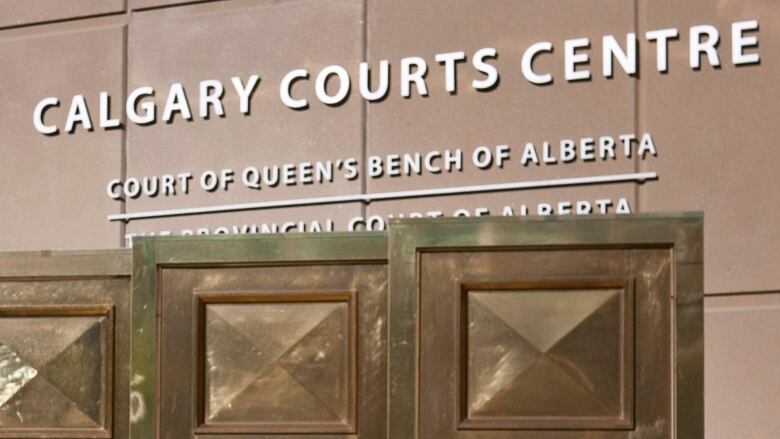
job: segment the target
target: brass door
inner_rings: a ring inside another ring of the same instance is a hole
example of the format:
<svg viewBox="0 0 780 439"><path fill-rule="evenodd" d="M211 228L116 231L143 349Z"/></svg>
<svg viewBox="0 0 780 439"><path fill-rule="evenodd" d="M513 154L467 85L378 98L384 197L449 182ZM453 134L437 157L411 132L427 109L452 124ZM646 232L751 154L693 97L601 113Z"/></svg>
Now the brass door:
<svg viewBox="0 0 780 439"><path fill-rule="evenodd" d="M130 429L132 439L320 437L374 439L587 439L703 439L702 222L698 215L634 216L516 220L509 218L402 220L391 223L389 243L384 234L343 234L141 239L135 243L133 295L132 415Z"/></svg>
<svg viewBox="0 0 780 439"><path fill-rule="evenodd" d="M130 301L130 254L126 251L107 251L103 252L20 252L0 253L0 438L38 437L53 438L126 438L128 434L129 399Z"/></svg>
<svg viewBox="0 0 780 439"><path fill-rule="evenodd" d="M702 249L702 222L697 214L668 217L637 216L516 220L507 218L427 221L403 220L391 224L390 333L390 437L397 439L553 439L703 439Z"/></svg>
<svg viewBox="0 0 780 439"><path fill-rule="evenodd" d="M196 239L164 238L137 241L134 246L135 266L133 376L144 414L132 420L130 436L136 439L206 437L339 437L386 438L387 396L387 248L385 235L331 234L310 236L252 236Z"/></svg>

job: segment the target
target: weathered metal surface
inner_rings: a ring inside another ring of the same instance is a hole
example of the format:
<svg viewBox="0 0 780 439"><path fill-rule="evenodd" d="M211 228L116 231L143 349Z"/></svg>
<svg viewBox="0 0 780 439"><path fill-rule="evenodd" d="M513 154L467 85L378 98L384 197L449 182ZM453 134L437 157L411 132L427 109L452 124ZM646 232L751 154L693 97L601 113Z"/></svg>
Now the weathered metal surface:
<svg viewBox="0 0 780 439"><path fill-rule="evenodd" d="M130 324L130 253L125 251L102 251L98 252L13 252L0 254L0 437L80 438L91 437L127 437L128 424Z"/></svg>
<svg viewBox="0 0 780 439"><path fill-rule="evenodd" d="M464 427L506 424L525 428L550 426L552 417L559 426L619 428L624 426L623 417L630 411L624 406L631 384L625 378L631 368L633 336L624 332L624 322L629 325L633 307L628 295L617 289L605 288L584 290L479 290L466 292L467 314L462 316L463 358L465 400L461 402Z"/></svg>
<svg viewBox="0 0 780 439"><path fill-rule="evenodd" d="M671 217L642 215L629 217L404 221L393 224L390 241L391 289L388 298L388 244L383 234L332 234L300 236L142 239L136 243L133 287L132 376L128 369L129 299L126 252L0 254L0 351L3 361L0 383L0 437L129 437L140 439L208 434L218 437L252 433L256 436L318 434L322 437L360 437L578 438L702 437L702 273L701 218L691 214Z"/></svg>
<svg viewBox="0 0 780 439"><path fill-rule="evenodd" d="M592 438L703 438L702 259L702 219L696 214L580 218L400 220L392 223L390 231L390 437L394 439L423 438L553 438L557 439ZM571 300L560 298L562 281ZM623 288L614 279L623 279Z"/></svg>
<svg viewBox="0 0 780 439"><path fill-rule="evenodd" d="M203 434L219 437L251 433L255 437L312 436L386 438L387 383L387 251L385 234L357 234L300 236L268 236L192 239L166 238L138 240L134 248L136 261L134 350L141 354L133 358L134 375L144 378L135 389L143 408L143 416L134 418L130 433L132 438L181 437ZM158 314L159 321L148 316Z"/></svg>
<svg viewBox="0 0 780 439"><path fill-rule="evenodd" d="M101 428L105 417L104 408L109 401L104 392L110 386L104 365L108 359L103 357L107 351L105 344L106 339L107 317L98 315L93 316L59 317L49 316L23 317L23 312L15 315L0 316L0 338L15 357L15 363L27 372L24 380L20 382L13 396L0 404L0 425L11 428ZM12 371L11 377L18 373L18 369Z"/></svg>
<svg viewBox="0 0 780 439"><path fill-rule="evenodd" d="M241 301L221 302L219 297L211 297L212 303L204 303L199 317L205 353L203 378L203 418L198 421L205 426L222 426L225 430L254 424L257 431L273 431L293 423L321 425L324 429L349 430L354 420L354 411L350 407L355 381L351 350L355 348L350 295L296 297L248 295Z"/></svg>

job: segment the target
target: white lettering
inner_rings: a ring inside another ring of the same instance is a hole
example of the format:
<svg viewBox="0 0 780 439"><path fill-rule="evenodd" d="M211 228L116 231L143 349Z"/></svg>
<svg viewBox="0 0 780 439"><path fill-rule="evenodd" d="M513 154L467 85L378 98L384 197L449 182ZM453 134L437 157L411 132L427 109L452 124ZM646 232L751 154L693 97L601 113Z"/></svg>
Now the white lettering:
<svg viewBox="0 0 780 439"><path fill-rule="evenodd" d="M701 25L699 26L694 26L690 28L690 67L693 69L699 69L701 65L701 61L700 57L701 53L705 53L711 66L715 67L720 66L720 62L716 47L719 41L719 35L718 31L714 26L708 25ZM706 35L707 39L702 42L702 36Z"/></svg>
<svg viewBox="0 0 780 439"><path fill-rule="evenodd" d="M458 52L442 53L435 56L436 61L445 66L445 89L451 94L456 94L457 82L456 62L465 60L465 52L461 51Z"/></svg>
<svg viewBox="0 0 780 439"><path fill-rule="evenodd" d="M171 122L173 117L174 112L179 112L184 119L191 121L192 117L185 91L181 83L175 83L171 85L163 113L162 120L166 122Z"/></svg>
<svg viewBox="0 0 780 439"><path fill-rule="evenodd" d="M530 82L539 85L553 83L553 78L551 74L546 74L540 75L535 72L533 68L533 61L538 54L545 52L552 52L554 46L549 42L540 42L532 45L523 53L521 64L522 75Z"/></svg>
<svg viewBox="0 0 780 439"><path fill-rule="evenodd" d="M591 74L589 70L577 70L578 65L589 63L589 55L585 53L577 53L577 49L588 49L590 46L590 42L588 38L578 38L580 39L565 40L565 51L564 55L565 67L565 79L568 81L577 81L591 79Z"/></svg>
<svg viewBox="0 0 780 439"><path fill-rule="evenodd" d="M497 68L485 62L485 59L491 58L495 59L497 56L497 52L495 48L482 48L475 53L471 63L477 71L486 75L486 79L476 80L476 79L472 81L472 87L477 90L486 90L492 88L498 83L499 75Z"/></svg>
<svg viewBox="0 0 780 439"><path fill-rule="evenodd" d="M756 31L760 28L757 20L749 20L736 22L732 24L732 61L734 65L753 64L760 62L760 55L757 53L744 54L744 48L758 47L758 36L744 36L744 31Z"/></svg>
<svg viewBox="0 0 780 439"><path fill-rule="evenodd" d="M646 32L645 36L650 41L656 41L656 58L657 70L660 72L668 72L668 40L679 37L679 31L675 28L670 28L668 29L655 30Z"/></svg>
<svg viewBox="0 0 780 439"><path fill-rule="evenodd" d="M231 81L239 96L240 110L242 114L250 114L250 99L260 80L259 75L255 74L249 77L246 84L243 84L240 77L232 77Z"/></svg>
<svg viewBox="0 0 780 439"><path fill-rule="evenodd" d="M300 79L307 79L309 75L308 71L304 69L298 69L290 72L285 76L281 82L279 91L282 102L288 107L294 109L304 109L308 107L308 101L305 99L295 99L291 97L291 89L294 82Z"/></svg>
<svg viewBox="0 0 780 439"><path fill-rule="evenodd" d="M632 75L636 74L637 66L637 44L636 34L629 32L626 36L626 51L622 49L614 36L608 35L603 37L603 75L608 78L613 77L613 59L617 60L621 67L627 74Z"/></svg>
<svg viewBox="0 0 780 439"><path fill-rule="evenodd" d="M316 79L315 86L315 91L319 100L327 105L333 106L342 103L349 93L350 89L350 79L348 73L344 67L337 65L331 65L321 70ZM333 74L338 78L339 84L338 90L334 95L329 95L326 88L329 79Z"/></svg>
<svg viewBox="0 0 780 439"><path fill-rule="evenodd" d="M224 88L221 82L216 80L205 80L200 82L199 87L199 116L204 119L209 118L209 106L213 107L216 115L220 117L224 117L224 109L221 100L224 94Z"/></svg>
<svg viewBox="0 0 780 439"><path fill-rule="evenodd" d="M141 125L145 125L153 123L155 119L156 108L154 103L150 101L141 102L140 108L144 111L142 115L137 112L136 109L138 100L142 98L154 96L154 89L151 87L145 86L135 89L128 97L126 103L126 112L130 120L136 124Z"/></svg>
<svg viewBox="0 0 780 439"><path fill-rule="evenodd" d="M427 86L424 78L427 72L427 64L425 60L419 57L408 57L401 60L402 67L401 70L401 95L405 98L409 98L411 95L411 84L414 83L418 91L421 96L428 96L428 91ZM412 71L412 67L415 67L414 72Z"/></svg>
<svg viewBox="0 0 780 439"><path fill-rule="evenodd" d="M48 97L41 100L36 106L33 113L33 122L34 126L39 133L50 135L55 134L59 131L56 125L46 125L43 120L44 114L49 107L57 107L60 103L59 99L52 97Z"/></svg>
<svg viewBox="0 0 780 439"><path fill-rule="evenodd" d="M364 62L360 64L360 91L363 98L369 101L376 101L385 98L389 90L389 62L385 60L380 61L379 74L379 84L376 91L371 91L370 88L371 77L368 63Z"/></svg>
<svg viewBox="0 0 780 439"><path fill-rule="evenodd" d="M73 132L77 123L81 123L84 129L88 130L92 130L92 124L86 102L83 95L77 95L73 97L66 121L65 127L65 131L69 133Z"/></svg>

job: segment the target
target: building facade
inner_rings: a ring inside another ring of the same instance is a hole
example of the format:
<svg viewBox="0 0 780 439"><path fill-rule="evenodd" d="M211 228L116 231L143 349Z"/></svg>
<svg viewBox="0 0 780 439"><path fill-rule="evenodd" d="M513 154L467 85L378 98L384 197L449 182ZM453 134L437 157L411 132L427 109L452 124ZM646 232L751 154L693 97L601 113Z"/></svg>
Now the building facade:
<svg viewBox="0 0 780 439"><path fill-rule="evenodd" d="M780 89L780 4L773 0L591 1L226 0L222 1L135 0L7 0L0 3L0 149L0 250L75 250L128 248L136 236L248 234L384 230L392 217L587 215L693 211L704 212L705 412L706 438L773 438L780 430L777 367L780 357L780 197L777 148Z"/></svg>

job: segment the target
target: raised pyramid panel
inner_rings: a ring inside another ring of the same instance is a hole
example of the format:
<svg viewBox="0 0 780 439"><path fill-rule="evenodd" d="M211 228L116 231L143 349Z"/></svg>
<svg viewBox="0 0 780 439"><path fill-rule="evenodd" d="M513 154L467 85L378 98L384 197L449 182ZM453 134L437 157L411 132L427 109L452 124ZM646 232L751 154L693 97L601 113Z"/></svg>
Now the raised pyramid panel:
<svg viewBox="0 0 780 439"><path fill-rule="evenodd" d="M354 423L355 366L354 311L351 293L330 294L323 301L318 294L296 295L258 295L245 302L220 303L218 298L205 304L204 377L204 412L202 421L209 431L239 427L244 431L262 433L319 431L345 432L351 430Z"/></svg>
<svg viewBox="0 0 780 439"><path fill-rule="evenodd" d="M47 437L81 437L88 432L105 432L107 428L107 412L111 409L106 390L110 388L111 360L105 356L111 352L108 345L111 335L110 310L101 308L87 309L42 307L17 309L13 312L4 312L0 319L0 369L3 376L0 380L0 428L23 429L31 435L37 431L46 432Z"/></svg>
<svg viewBox="0 0 780 439"><path fill-rule="evenodd" d="M523 372L543 355L505 322L490 311L479 300L468 300L468 336L467 340L468 352L467 362L468 366L467 409L469 413L479 414L486 404L513 382L515 378Z"/></svg>
<svg viewBox="0 0 780 439"><path fill-rule="evenodd" d="M332 413L309 391L305 388L286 371L277 365L272 365L240 392L219 411L214 414L212 421L216 423L244 423L251 422L259 424L266 423L312 422L339 421L338 417Z"/></svg>
<svg viewBox="0 0 780 439"><path fill-rule="evenodd" d="M544 428L552 423L572 428L624 429L631 425L632 402L632 292L629 284L622 287L604 287L590 286L591 281L583 281L583 288L551 286L547 290L534 283L533 289L522 289L514 285L503 289L492 284L489 289L463 289L465 344L463 392L461 428L498 428L523 429Z"/></svg>
<svg viewBox="0 0 780 439"><path fill-rule="evenodd" d="M0 343L7 345L28 363L32 367L40 370L53 358L59 354L69 346L95 323L95 317L83 316L66 317L48 316L25 316L13 317L9 316L0 318Z"/></svg>
<svg viewBox="0 0 780 439"><path fill-rule="evenodd" d="M45 379L64 394L68 399L74 403L76 408L98 425L101 421L102 391L101 386L94 384L102 382L103 368L103 356L101 350L101 322L97 321L75 340L56 357L49 361L40 372L40 376Z"/></svg>
<svg viewBox="0 0 780 439"><path fill-rule="evenodd" d="M346 372L349 366L349 337L347 304L343 303L335 309L318 326L313 329L279 359L277 364L283 368L297 381L316 397L336 416L342 418L347 416L348 388L347 382L349 378Z"/></svg>
<svg viewBox="0 0 780 439"><path fill-rule="evenodd" d="M474 292L474 299L480 301L541 351L545 352L561 338L590 315L611 297L616 294L616 290L592 289L581 290L531 290L519 292L505 291L496 291Z"/></svg>
<svg viewBox="0 0 780 439"><path fill-rule="evenodd" d="M624 361L630 361L631 357L623 352L627 347L622 338L614 335L621 335L621 296L615 295L553 346L546 355L574 377L581 385L595 394L612 410L613 414L618 415L622 407L623 382L630 379L624 375L634 368L631 364L625 365ZM599 349L594 349L590 346L594 340L600 340Z"/></svg>
<svg viewBox="0 0 780 439"><path fill-rule="evenodd" d="M605 416L610 414L610 410L599 399L596 395L584 388L570 375L558 365L546 357L542 357L524 372L516 377L513 382L488 403L480 414L498 417L564 417Z"/></svg>
<svg viewBox="0 0 780 439"><path fill-rule="evenodd" d="M284 350L270 337L266 337L266 349L256 347L255 343L239 332L217 313L213 312L207 306L206 317L206 325L208 329L205 342L205 388L206 410L205 417L207 421L213 419L237 394L241 392L256 379L257 375L271 365L276 355Z"/></svg>

